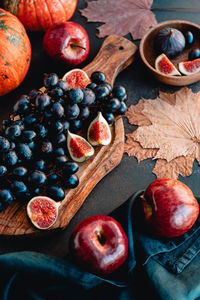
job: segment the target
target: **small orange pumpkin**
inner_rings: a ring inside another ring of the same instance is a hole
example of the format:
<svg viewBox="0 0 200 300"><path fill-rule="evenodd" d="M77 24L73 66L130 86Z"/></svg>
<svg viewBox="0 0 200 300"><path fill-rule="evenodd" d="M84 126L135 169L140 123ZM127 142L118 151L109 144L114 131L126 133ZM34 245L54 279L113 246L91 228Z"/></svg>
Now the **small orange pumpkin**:
<svg viewBox="0 0 200 300"><path fill-rule="evenodd" d="M46 30L52 25L56 23L61 23L66 21L70 19L74 13L77 5L77 0L31 0L33 1L27 0L4 0L4 8L12 13L17 16L24 25L27 30L34 31Z"/></svg>
<svg viewBox="0 0 200 300"><path fill-rule="evenodd" d="M31 55L31 45L29 39L27 35L24 27L19 20L15 16L8 12L0 8L0 96L4 95L16 88L23 80L28 70L30 65Z"/></svg>

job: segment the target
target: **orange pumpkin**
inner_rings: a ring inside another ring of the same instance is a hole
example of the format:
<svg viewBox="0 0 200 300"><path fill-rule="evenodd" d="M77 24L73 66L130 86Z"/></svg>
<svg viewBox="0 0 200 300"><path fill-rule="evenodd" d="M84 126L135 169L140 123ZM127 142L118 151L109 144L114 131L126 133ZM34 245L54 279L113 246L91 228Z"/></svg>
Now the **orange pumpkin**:
<svg viewBox="0 0 200 300"><path fill-rule="evenodd" d="M30 65L31 55L31 46L30 42L23 25L21 23L15 16L8 12L0 8L0 96L4 95L16 88L23 80L28 70Z"/></svg>
<svg viewBox="0 0 200 300"><path fill-rule="evenodd" d="M17 16L24 25L27 30L33 31L46 30L52 25L56 23L61 23L66 21L70 19L74 13L77 5L77 0L31 0L33 1L27 0L4 0L4 5L5 9Z"/></svg>

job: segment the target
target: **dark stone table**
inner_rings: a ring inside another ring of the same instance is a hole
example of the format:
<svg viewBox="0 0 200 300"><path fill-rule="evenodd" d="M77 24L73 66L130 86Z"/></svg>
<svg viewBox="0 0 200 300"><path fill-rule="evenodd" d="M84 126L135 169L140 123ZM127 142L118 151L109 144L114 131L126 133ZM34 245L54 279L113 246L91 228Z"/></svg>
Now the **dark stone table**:
<svg viewBox="0 0 200 300"><path fill-rule="evenodd" d="M68 240L71 233L76 224L87 216L98 214L107 214L126 201L129 196L138 190L146 188L149 183L156 179L155 175L152 172L155 162L150 159L144 161L138 164L136 158L124 155L120 165L100 181L88 197L81 208L71 221L67 228L63 232L41 238L35 239L20 238L12 237L8 238L0 237L0 253L21 250L31 250L62 257L66 255L68 247ZM32 59L29 71L24 81L15 91L1 98L0 109L0 121L7 117L14 103L20 95L28 92L32 89L41 87L44 73L56 72L60 77L71 68L55 62L44 53L42 45L43 33L29 33L32 47ZM157 81L147 72L138 55L136 61L117 77L116 82L125 86L128 93L128 105L136 104L141 97L148 98L155 98L159 90L166 91L174 91L179 88L164 85ZM199 14L195 9L200 7L199 0L188 1L184 0L180 1L166 0L155 0L153 6L154 8L171 7L194 8L193 10L188 10L155 9L154 12L159 23L160 22L169 19L183 19L198 23L200 23ZM87 31L90 39L91 49L90 53L86 61L78 67L83 67L89 63L96 55L103 41L95 36L97 32L96 23L86 23L85 18L81 17L77 9L86 7L85 1L80 0L76 11L72 20L82 25ZM193 191L196 196L199 196L200 190L200 168L195 160L192 176L186 177L179 177L179 179L188 185ZM133 126L129 125L124 117L125 132L127 133L133 130ZM190 86L194 92L200 91L200 81ZM131 40L131 35L125 36ZM3 7L1 0L0 7ZM136 41L137 46L140 41Z"/></svg>

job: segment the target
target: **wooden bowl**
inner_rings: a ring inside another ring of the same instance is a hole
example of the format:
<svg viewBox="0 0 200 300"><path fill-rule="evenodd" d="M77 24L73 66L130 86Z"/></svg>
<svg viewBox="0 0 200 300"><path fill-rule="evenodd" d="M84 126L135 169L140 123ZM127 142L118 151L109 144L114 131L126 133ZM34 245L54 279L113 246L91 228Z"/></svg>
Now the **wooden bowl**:
<svg viewBox="0 0 200 300"><path fill-rule="evenodd" d="M178 70L178 63L184 61L188 61L188 55L191 50L195 48L200 48L200 25L188 21L180 20L169 20L158 24L148 31L145 36L141 40L139 49L141 58L147 67L156 78L160 81L166 84L176 86L182 86L186 85L191 84L200 80L200 72L195 74L178 76L167 75L160 72L155 69L155 60L158 55L154 49L154 39L157 34L160 30L164 28L169 27L175 28L179 30L183 33L187 31L191 31L193 33L195 41L189 48L186 47L183 52L174 58L170 59Z"/></svg>

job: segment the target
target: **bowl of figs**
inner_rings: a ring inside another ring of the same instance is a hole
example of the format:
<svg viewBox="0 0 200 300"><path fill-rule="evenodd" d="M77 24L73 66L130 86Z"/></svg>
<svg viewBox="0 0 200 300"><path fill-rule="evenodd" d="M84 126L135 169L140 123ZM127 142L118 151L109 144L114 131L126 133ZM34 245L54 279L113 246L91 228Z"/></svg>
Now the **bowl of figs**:
<svg viewBox="0 0 200 300"><path fill-rule="evenodd" d="M191 84L200 80L200 25L184 20L169 20L158 24L149 30L141 40L139 48L141 59L153 75L160 81L166 84L176 86L182 86Z"/></svg>

